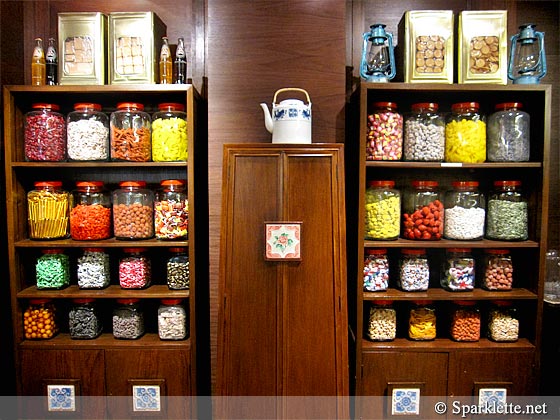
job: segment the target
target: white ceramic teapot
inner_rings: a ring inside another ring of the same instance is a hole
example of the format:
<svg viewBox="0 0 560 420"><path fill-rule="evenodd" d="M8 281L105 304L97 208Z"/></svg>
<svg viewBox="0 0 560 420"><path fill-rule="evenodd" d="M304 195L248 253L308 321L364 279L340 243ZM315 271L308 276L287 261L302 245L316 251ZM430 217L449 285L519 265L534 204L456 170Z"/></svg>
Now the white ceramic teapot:
<svg viewBox="0 0 560 420"><path fill-rule="evenodd" d="M273 101L271 114L265 102L260 104L263 110L265 119L265 127L272 135L272 143L297 143L308 144L312 142L311 135L312 122L311 113L311 102L308 93L304 89L296 88L283 88L276 91ZM283 100L278 104L276 103L277 95L286 91L298 91L304 93L307 99L307 104L300 100L294 99Z"/></svg>

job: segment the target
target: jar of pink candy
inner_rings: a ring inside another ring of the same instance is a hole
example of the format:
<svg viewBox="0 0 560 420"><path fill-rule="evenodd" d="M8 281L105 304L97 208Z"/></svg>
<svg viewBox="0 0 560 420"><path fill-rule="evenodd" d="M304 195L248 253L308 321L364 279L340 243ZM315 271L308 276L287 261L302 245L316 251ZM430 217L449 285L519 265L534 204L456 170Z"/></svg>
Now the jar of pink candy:
<svg viewBox="0 0 560 420"><path fill-rule="evenodd" d="M397 112L397 104L393 102L376 102L371 105L372 113L368 115L367 127L366 152L366 160L370 161L377 160L400 160L402 156L403 140L403 116Z"/></svg>
<svg viewBox="0 0 560 420"><path fill-rule="evenodd" d="M151 283L151 262L147 254L147 248L124 248L123 251L124 255L119 259L119 283L122 289L138 289L147 288Z"/></svg>

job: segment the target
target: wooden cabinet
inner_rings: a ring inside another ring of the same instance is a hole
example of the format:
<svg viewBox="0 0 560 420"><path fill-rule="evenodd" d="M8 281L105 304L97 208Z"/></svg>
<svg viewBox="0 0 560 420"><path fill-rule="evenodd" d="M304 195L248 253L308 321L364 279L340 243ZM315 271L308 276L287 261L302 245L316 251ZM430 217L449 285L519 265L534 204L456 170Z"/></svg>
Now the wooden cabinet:
<svg viewBox="0 0 560 420"><path fill-rule="evenodd" d="M197 143L198 93L191 85L148 85L108 86L4 86L5 155L9 269L16 366L18 370L18 392L23 395L46 395L44 385L50 383L75 385L76 396L132 396L132 384L158 385L162 396L192 396L197 393L196 368L196 330L198 313L196 309L197 263L205 254L204 248L197 256L196 249L197 226L201 226L202 244L206 243L204 236L205 224L196 220L197 192L206 197L207 184L204 180L195 182L197 156L201 156L201 170L205 171L205 150ZM185 104L187 114L188 162L26 162L24 156L23 127L26 113L34 102L57 103L64 115L73 110L73 103L87 101L101 104L104 112L109 113L123 100L141 102L148 113L156 112L159 103L176 102ZM154 239L122 241L113 238L95 241L76 241L70 238L54 240L29 240L27 230L27 195L36 181L61 180L66 191L74 190L76 181L92 180L103 181L108 191L114 191L122 180L145 180L148 188L156 190L163 179L187 179L189 208L189 240L167 241ZM86 246L103 248L110 255L111 283L106 289L89 290L79 289L76 280L76 259ZM70 258L71 286L58 290L39 290L35 284L35 263L43 248L61 248ZM25 340L23 332L23 312L32 298L51 298L55 304L60 332L50 340ZM77 298L96 298L104 325L102 336L91 340L72 340L68 333L68 312L71 300ZM145 289L120 289L118 275L118 262L124 247L145 247L152 264L152 285ZM146 334L137 340L116 340L112 334L112 311L118 298L139 298L144 311ZM163 298L180 298L187 309L187 327L190 333L186 340L166 341L159 339L157 327L157 308ZM187 247L190 266L190 290L169 290L166 280L166 262L170 255L169 247ZM189 402L185 399L186 406L179 411L189 417ZM205 273L204 262L200 272Z"/></svg>
<svg viewBox="0 0 560 420"><path fill-rule="evenodd" d="M474 395L477 382L488 385L507 383L509 395L534 395L537 391L541 337L543 279L548 227L550 122L551 88L546 85L457 85L392 83L384 84L362 83L359 92L359 145L353 153L357 154L357 168L354 174L349 169L347 183L352 184L357 175L358 192L355 201L356 223L351 222L353 209L349 206L349 220L356 230L355 258L353 268L356 282L356 395L385 395L391 382L418 382L421 366L439 366L422 374L425 395ZM370 180L394 180L402 194L414 179L436 180L443 191L450 188L454 180L474 180L479 182L481 191L487 196L495 180L520 179L529 207L529 238L525 241L514 242L487 240L473 241L416 241L402 238L392 241L364 241L365 189ZM479 102L482 114L489 115L497 103L521 101L524 109L530 114L530 160L526 162L450 164L442 162L366 161L367 116L372 112L372 102L395 101L401 114L407 112L413 103L438 102L440 111L449 111L453 102ZM471 248L477 264L483 264L483 249L505 248L510 250L514 267L513 290L500 292L482 290L478 281L473 292L452 292L443 290L439 284L440 267L445 257L445 248ZM430 267L430 288L425 292L403 292L397 288L398 260L401 248L426 248ZM492 300L511 300L517 309L520 321L519 340L513 343L495 343L486 338L486 321L489 305ZM482 312L482 337L479 341L470 343L452 341L448 332L451 305L453 300L475 300ZM433 300L437 316L437 337L434 341L416 342L407 339L408 314L411 300ZM366 333L370 306L374 300L393 300L397 313L397 338L387 342L369 341ZM363 292L364 255L368 248L387 248L390 262L389 287L387 291ZM428 385L436 383L448 384L442 387Z"/></svg>
<svg viewBox="0 0 560 420"><path fill-rule="evenodd" d="M321 396L348 396L348 365L346 299L343 149L342 144L286 145L264 144L226 145L224 151L224 177L219 307L217 394L221 396L267 396L290 397ZM238 416L271 416L292 418L294 413L322 413L322 417L346 417L348 408L342 404L329 406L310 399L305 406L297 408L290 404L276 406L272 398L272 407L252 408L244 405L219 407L217 411L227 418ZM267 259L266 223L298 224L300 234L294 233L294 240L299 242L299 250L292 249L295 259ZM223 398L225 405L234 401Z"/></svg>

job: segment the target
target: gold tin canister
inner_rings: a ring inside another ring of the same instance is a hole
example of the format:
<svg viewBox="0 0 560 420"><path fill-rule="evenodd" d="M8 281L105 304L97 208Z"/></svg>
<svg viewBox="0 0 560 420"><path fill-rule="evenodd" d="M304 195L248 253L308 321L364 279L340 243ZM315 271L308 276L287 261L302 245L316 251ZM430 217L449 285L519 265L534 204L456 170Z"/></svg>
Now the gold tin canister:
<svg viewBox="0 0 560 420"><path fill-rule="evenodd" d="M58 13L59 85L104 85L106 81L107 35L107 16L98 12L78 12L74 13Z"/></svg>
<svg viewBox="0 0 560 420"><path fill-rule="evenodd" d="M452 10L421 10L417 11L406 11L398 26L400 43L397 49L398 64L397 69L403 73L398 78L407 82L445 83L452 84L454 76L453 72L454 64L454 16Z"/></svg>
<svg viewBox="0 0 560 420"><path fill-rule="evenodd" d="M162 43L162 37L166 35L166 26L154 12L115 12L109 14L109 49L110 53L109 78L111 84L152 83L157 83L158 74L157 67L159 55Z"/></svg>
<svg viewBox="0 0 560 420"><path fill-rule="evenodd" d="M507 10L489 10L487 11L464 11L459 14L458 35L458 83L480 83L507 84L507 47L508 43L507 34Z"/></svg>

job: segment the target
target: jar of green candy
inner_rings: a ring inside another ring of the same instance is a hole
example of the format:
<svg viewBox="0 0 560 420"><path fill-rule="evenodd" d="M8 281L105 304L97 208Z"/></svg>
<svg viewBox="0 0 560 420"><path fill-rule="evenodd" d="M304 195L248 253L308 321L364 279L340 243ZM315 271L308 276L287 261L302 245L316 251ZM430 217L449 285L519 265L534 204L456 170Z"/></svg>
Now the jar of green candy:
<svg viewBox="0 0 560 420"><path fill-rule="evenodd" d="M494 190L489 197L487 205L487 215L486 238L489 239L511 241L520 241L528 239L528 204L526 199L520 189L521 185L521 181L515 180L494 181Z"/></svg>
<svg viewBox="0 0 560 420"><path fill-rule="evenodd" d="M365 195L365 240L395 240L399 237L400 231L400 217L401 199L400 192L394 188L394 181L384 180L375 180L370 182Z"/></svg>
<svg viewBox="0 0 560 420"><path fill-rule="evenodd" d="M42 255L37 259L36 266L36 284L38 289L60 289L69 285L70 279L69 257L64 253L62 249L56 248L41 249Z"/></svg>
<svg viewBox="0 0 560 420"><path fill-rule="evenodd" d="M152 119L152 161L187 161L187 123L186 119L185 106L179 103L163 103L158 106L159 111L153 114Z"/></svg>

